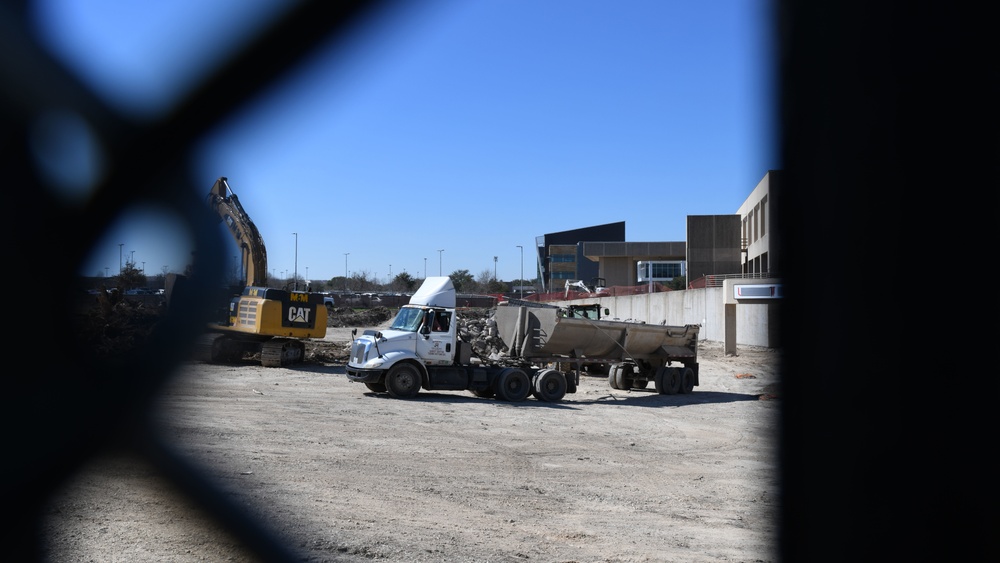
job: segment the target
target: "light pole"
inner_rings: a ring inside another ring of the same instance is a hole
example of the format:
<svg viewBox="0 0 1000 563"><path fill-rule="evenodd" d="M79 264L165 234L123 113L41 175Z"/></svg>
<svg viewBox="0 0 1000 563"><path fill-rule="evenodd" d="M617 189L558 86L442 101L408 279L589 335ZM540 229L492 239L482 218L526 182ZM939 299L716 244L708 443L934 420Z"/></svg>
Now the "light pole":
<svg viewBox="0 0 1000 563"><path fill-rule="evenodd" d="M293 290L297 290L297 241L298 235L296 231L292 233L295 237L295 242L294 265L294 273Z"/></svg>
<svg viewBox="0 0 1000 563"><path fill-rule="evenodd" d="M105 277L108 277L109 267L105 267L105 272L106 270Z"/></svg>
<svg viewBox="0 0 1000 563"><path fill-rule="evenodd" d="M141 271L144 276L144 274L145 260L144 262L143 260L142 265L142 269Z"/></svg>
<svg viewBox="0 0 1000 563"><path fill-rule="evenodd" d="M497 266L498 256L494 256L494 281L498 280L497 279Z"/></svg>
<svg viewBox="0 0 1000 563"><path fill-rule="evenodd" d="M520 250L520 260L521 264L520 268L521 268L519 284L520 288L520 298L523 299L523 245L516 245Z"/></svg>
<svg viewBox="0 0 1000 563"><path fill-rule="evenodd" d="M133 266L133 268L135 263L134 258L134 250L132 251L130 251L130 262Z"/></svg>
<svg viewBox="0 0 1000 563"><path fill-rule="evenodd" d="M347 283L348 277L348 258L347 258L350 253L348 252L349 253L344 253L345 259L345 293L347 292L348 288L348 281Z"/></svg>
<svg viewBox="0 0 1000 563"><path fill-rule="evenodd" d="M122 271L122 259L123 243L119 243L120 255L119 275L121 275Z"/></svg>
<svg viewBox="0 0 1000 563"><path fill-rule="evenodd" d="M442 266L441 268L442 260L442 254L444 250L445 249L441 249L437 250L439 253L439 276L443 275L442 274Z"/></svg>
<svg viewBox="0 0 1000 563"><path fill-rule="evenodd" d="M424 278L428 277L427 276L427 259L425 256L424 261L424 271L423 269L424 274Z"/></svg>

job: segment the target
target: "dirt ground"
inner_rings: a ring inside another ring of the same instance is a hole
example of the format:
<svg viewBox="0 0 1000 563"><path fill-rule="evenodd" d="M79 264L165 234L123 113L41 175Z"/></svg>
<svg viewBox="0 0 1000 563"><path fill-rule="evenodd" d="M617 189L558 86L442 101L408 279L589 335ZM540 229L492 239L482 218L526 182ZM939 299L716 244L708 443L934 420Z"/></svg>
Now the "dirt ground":
<svg viewBox="0 0 1000 563"><path fill-rule="evenodd" d="M742 347L737 356L725 356L721 342L700 343L700 385L689 395L658 395L652 390L612 390L604 377L583 375L578 391L556 404L529 399L519 404L479 398L467 392L422 392L413 400L396 400L347 380L343 369L351 328L330 327L326 339L309 345L306 362L289 368L264 368L250 361L233 365L185 364L161 397L156 415L168 440L250 515L259 518L285 541L297 561L630 562L671 561L776 561L779 496L777 444L779 417L778 352ZM50 561L121 561L172 562L261 560L188 497L180 495L154 465L128 457L106 456L95 461L50 499L45 518L46 554Z"/></svg>

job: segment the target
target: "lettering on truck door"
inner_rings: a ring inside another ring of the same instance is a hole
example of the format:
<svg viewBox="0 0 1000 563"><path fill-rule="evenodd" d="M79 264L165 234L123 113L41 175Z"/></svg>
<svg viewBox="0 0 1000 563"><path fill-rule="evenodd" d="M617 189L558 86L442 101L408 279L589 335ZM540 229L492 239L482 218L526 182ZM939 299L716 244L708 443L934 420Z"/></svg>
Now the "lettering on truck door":
<svg viewBox="0 0 1000 563"><path fill-rule="evenodd" d="M451 321L451 315L449 311L433 310L428 310L425 314L422 326L419 331L416 349L418 356L428 365L450 365L452 361L452 352L454 348L453 333L450 329Z"/></svg>

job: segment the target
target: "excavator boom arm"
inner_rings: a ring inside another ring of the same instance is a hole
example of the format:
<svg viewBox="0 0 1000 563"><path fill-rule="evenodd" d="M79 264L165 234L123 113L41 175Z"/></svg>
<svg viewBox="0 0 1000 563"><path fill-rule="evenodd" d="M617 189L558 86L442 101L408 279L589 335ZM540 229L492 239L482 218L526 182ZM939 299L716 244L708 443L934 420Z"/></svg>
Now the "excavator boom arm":
<svg viewBox="0 0 1000 563"><path fill-rule="evenodd" d="M220 177L215 182L207 197L210 207L219 215L220 219L226 226L241 252L242 272L248 286L267 286L266 277L267 273L266 252L264 242L258 230L241 205L237 196L230 188L226 177Z"/></svg>

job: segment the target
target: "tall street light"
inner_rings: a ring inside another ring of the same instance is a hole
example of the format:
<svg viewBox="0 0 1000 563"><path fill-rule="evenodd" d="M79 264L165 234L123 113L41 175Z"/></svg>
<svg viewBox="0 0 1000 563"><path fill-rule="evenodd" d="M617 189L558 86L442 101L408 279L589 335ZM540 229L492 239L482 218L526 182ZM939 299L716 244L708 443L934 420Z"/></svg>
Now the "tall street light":
<svg viewBox="0 0 1000 563"><path fill-rule="evenodd" d="M523 245L516 245L520 250L521 264L520 268L521 268L520 278L519 282L520 288L520 298L523 299Z"/></svg>
<svg viewBox="0 0 1000 563"><path fill-rule="evenodd" d="M493 258L494 258L494 281L498 280L497 279L497 266L498 256L495 255Z"/></svg>
<svg viewBox="0 0 1000 563"><path fill-rule="evenodd" d="M439 276L443 275L442 274L442 270L441 266L442 262L442 254L444 250L445 249L441 249L437 250L439 253Z"/></svg>
<svg viewBox="0 0 1000 563"><path fill-rule="evenodd" d="M119 243L120 253L120 258L119 275L121 275L122 271L122 259L123 243Z"/></svg>
<svg viewBox="0 0 1000 563"><path fill-rule="evenodd" d="M425 256L424 261L424 266L423 275L425 279L427 276L427 259Z"/></svg>
<svg viewBox="0 0 1000 563"><path fill-rule="evenodd" d="M349 253L344 253L345 259L345 293L347 292L348 288L348 261L347 263L348 258L347 258L350 253L348 252Z"/></svg>
<svg viewBox="0 0 1000 563"><path fill-rule="evenodd" d="M297 241L298 235L296 231L292 233L295 237L295 242L294 265L294 273L293 290L297 290Z"/></svg>

